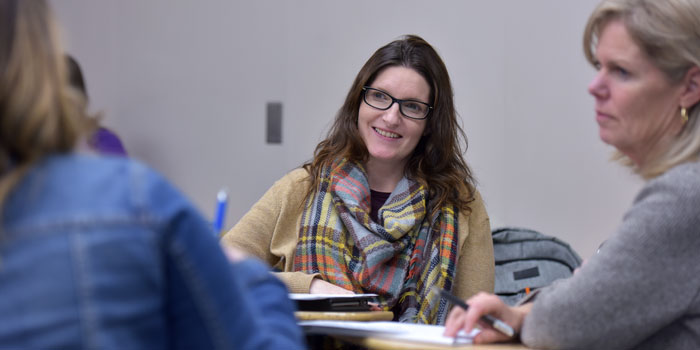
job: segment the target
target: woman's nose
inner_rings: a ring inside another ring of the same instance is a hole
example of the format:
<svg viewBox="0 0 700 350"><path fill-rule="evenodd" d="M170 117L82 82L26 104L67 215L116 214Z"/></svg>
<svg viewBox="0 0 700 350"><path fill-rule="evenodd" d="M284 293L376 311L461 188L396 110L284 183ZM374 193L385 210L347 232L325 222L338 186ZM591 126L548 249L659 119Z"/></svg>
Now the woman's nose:
<svg viewBox="0 0 700 350"><path fill-rule="evenodd" d="M607 88L603 74L600 70L594 77L592 81L588 84L588 92L596 98L600 98L604 97L607 92Z"/></svg>
<svg viewBox="0 0 700 350"><path fill-rule="evenodd" d="M383 117L382 119L389 125L397 125L400 121L402 117L401 114L400 110L400 106L398 103L394 103L392 106L383 113Z"/></svg>

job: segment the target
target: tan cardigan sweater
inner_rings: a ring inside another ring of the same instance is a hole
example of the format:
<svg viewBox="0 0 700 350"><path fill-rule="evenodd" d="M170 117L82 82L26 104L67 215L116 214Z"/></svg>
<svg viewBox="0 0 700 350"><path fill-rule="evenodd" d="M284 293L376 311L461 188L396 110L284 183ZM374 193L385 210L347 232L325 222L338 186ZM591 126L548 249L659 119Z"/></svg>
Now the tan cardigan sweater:
<svg viewBox="0 0 700 350"><path fill-rule="evenodd" d="M277 275L293 293L308 293L312 279L316 276L293 271L294 258L302 213L304 197L309 187L308 174L304 169L296 169L277 181L238 223L222 237L222 244L236 247L263 260L280 271ZM477 191L475 201L469 204L472 210L470 214L460 213L458 218L459 238L459 252L453 293L464 300L480 291L494 292L494 262L492 241L489 220L481 197Z"/></svg>

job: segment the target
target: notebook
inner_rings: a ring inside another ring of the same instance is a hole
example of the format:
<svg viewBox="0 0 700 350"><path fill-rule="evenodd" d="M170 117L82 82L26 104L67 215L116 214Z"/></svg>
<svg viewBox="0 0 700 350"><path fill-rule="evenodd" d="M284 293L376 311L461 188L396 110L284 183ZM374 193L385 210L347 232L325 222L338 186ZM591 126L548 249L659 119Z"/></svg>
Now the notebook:
<svg viewBox="0 0 700 350"><path fill-rule="evenodd" d="M377 294L358 294L350 295L328 294L306 294L290 293L289 298L296 302L299 311L313 311L336 312L345 312L370 311L371 307L370 303L376 302Z"/></svg>
<svg viewBox="0 0 700 350"><path fill-rule="evenodd" d="M461 330L455 338L443 336L444 330L444 326L404 323L383 321L373 322L342 321L320 320L314 321L301 321L299 324L307 335L311 335L315 334L348 336L355 337L372 337L418 343L450 345L472 344L474 337L481 331L476 328L469 334Z"/></svg>

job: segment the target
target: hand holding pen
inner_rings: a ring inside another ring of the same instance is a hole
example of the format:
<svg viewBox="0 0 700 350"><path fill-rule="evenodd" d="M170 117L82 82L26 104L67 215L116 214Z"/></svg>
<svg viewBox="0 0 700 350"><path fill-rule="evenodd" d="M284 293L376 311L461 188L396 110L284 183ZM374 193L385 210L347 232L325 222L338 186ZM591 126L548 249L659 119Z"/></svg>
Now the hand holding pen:
<svg viewBox="0 0 700 350"><path fill-rule="evenodd" d="M481 326L482 331L474 338L474 343L487 343L512 341L514 337L521 328L525 316L529 311L531 304L517 307L510 307L504 303L495 295L484 293L480 293L468 299L467 303L459 299L459 304L452 308L445 324L445 336L454 337L462 329L469 333L478 322Z"/></svg>

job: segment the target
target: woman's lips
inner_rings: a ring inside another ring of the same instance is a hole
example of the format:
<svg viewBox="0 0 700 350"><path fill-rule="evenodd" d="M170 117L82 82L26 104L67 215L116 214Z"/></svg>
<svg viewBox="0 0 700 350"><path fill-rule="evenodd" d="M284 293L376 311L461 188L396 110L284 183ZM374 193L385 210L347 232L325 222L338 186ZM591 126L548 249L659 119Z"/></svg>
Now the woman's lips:
<svg viewBox="0 0 700 350"><path fill-rule="evenodd" d="M391 139L396 139L401 138L401 135L375 127L373 127L373 130L378 134L383 137Z"/></svg>
<svg viewBox="0 0 700 350"><path fill-rule="evenodd" d="M614 118L608 114L598 111L596 111L596 120L599 124L608 122Z"/></svg>

